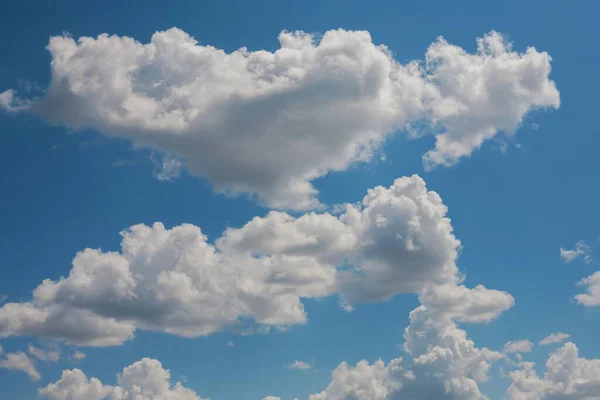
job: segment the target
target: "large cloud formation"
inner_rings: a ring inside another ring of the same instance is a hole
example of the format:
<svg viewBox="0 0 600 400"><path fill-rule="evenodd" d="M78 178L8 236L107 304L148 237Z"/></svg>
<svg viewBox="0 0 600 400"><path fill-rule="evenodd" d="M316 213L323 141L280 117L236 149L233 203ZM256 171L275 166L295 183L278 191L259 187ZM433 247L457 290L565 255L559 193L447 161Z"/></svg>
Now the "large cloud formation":
<svg viewBox="0 0 600 400"><path fill-rule="evenodd" d="M530 46L524 53L516 52L500 33L491 32L478 40L477 51L472 54L440 38L428 48L423 62L398 63L386 46L374 44L367 31L330 30L320 37L302 32L282 32L279 36L280 48L273 52L242 49L229 53L208 45L202 45L182 30L173 28L153 35L149 43L143 44L129 37L103 34L96 38L82 37L76 41L68 36L52 37L47 48L52 55L50 85L42 98L22 99L13 89L0 93L0 107L10 112L27 111L40 115L50 122L75 129L92 128L106 135L128 139L140 146L158 149L183 160L193 174L209 179L219 193L256 195L265 204L273 208L309 209L319 205L312 180L331 171L345 170L351 163L369 160L389 135L399 130L406 130L417 136L428 133L436 134L435 148L423 156L427 168L452 164L471 153L500 132L511 136L528 113L535 108L559 107L559 92L549 77L551 56Z"/></svg>
<svg viewBox="0 0 600 400"><path fill-rule="evenodd" d="M38 391L41 398L52 400L149 400L153 399L170 400L202 400L193 390L184 387L181 383L171 384L170 380L171 376L169 370L164 369L159 361L153 359L145 358L123 369L122 373L117 376L117 386L104 385L97 377L89 379L81 370L77 369L63 371L61 378L56 382L48 385Z"/></svg>
<svg viewBox="0 0 600 400"><path fill-rule="evenodd" d="M531 362L520 362L520 369L510 372L512 383L507 392L508 399L513 400L600 400L600 359L587 359L579 357L578 347L573 343L568 342L551 354L546 363L546 371L541 379L534 369L535 364Z"/></svg>
<svg viewBox="0 0 600 400"><path fill-rule="evenodd" d="M311 212L296 218L282 212L272 211L264 217L256 217L240 228L229 228L211 245L198 227L186 223L167 230L160 222L152 226L136 225L124 232L120 252L106 252L96 249L86 249L76 254L69 276L56 280L45 279L34 291L32 300L22 303L8 303L0 307L0 336L29 335L61 339L75 344L95 346L117 345L132 337L136 329L161 331L188 337L207 335L251 320L265 327L305 323L307 319L301 299L322 297L338 294L345 304L386 300L397 293L418 293L438 318L467 322L490 321L500 311L510 308L515 300L509 294L478 286L471 290L463 286L456 263L460 243L453 234L446 207L437 193L428 190L423 180L416 175L397 179L391 186L371 188L359 204L346 204L344 213L339 216Z"/></svg>

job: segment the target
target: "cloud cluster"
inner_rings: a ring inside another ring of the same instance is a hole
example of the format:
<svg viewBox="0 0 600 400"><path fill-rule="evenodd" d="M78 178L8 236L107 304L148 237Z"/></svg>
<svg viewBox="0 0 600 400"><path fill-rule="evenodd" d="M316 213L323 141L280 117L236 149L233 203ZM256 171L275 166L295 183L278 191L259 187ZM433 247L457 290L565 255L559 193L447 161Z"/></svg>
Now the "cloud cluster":
<svg viewBox="0 0 600 400"><path fill-rule="evenodd" d="M88 378L81 370L77 369L63 371L61 378L56 382L48 385L38 391L41 398L51 400L146 400L154 399L169 400L202 400L195 392L185 387L180 383L171 384L171 375L169 370L164 369L159 361L153 359L145 358L123 369L122 373L117 376L117 382L115 386L105 385L96 378Z"/></svg>
<svg viewBox="0 0 600 400"><path fill-rule="evenodd" d="M132 337L136 329L160 331L188 337L207 335L251 320L265 327L305 323L307 318L301 300L338 294L346 304L385 300L398 293L418 293L437 318L468 322L488 321L514 304L513 296L479 286L471 290L461 286L456 260L460 243L453 234L446 207L437 193L428 190L423 180L416 175L397 179L391 186L371 188L359 204L346 204L344 213L339 216L311 212L295 218L285 213L273 211L263 217L256 217L240 228L229 228L211 245L198 227L186 223L168 230L160 223L134 226L124 232L120 252L106 252L96 249L85 249L76 255L69 275L58 280L45 279L35 290L29 302L4 304L0 309L0 336L29 335L67 340L75 344L95 346L117 345Z"/></svg>
<svg viewBox="0 0 600 400"><path fill-rule="evenodd" d="M531 362L522 362L519 369L510 373L512 383L507 392L509 400L553 400L557 399L566 400L594 400L600 398L600 359L587 359L579 357L577 345L568 342L552 353L546 363L546 371L541 379L534 369L535 364Z"/></svg>
<svg viewBox="0 0 600 400"><path fill-rule="evenodd" d="M433 133L436 138L435 148L423 156L427 168L455 163L501 132L508 136L516 132L526 114L536 108L559 107L559 92L549 78L551 56L530 46L524 53L516 52L500 33L491 32L478 40L477 51L472 54L440 38L429 47L422 62L399 63L385 46L374 44L367 31L330 30L320 37L302 32L282 32L279 36L280 48L273 52L242 49L229 53L208 45L202 45L179 28L154 33L149 43L143 44L129 37L103 34L96 38L82 37L76 41L68 36L52 37L47 48L52 55L50 85L42 98L22 99L13 89L0 93L0 107L9 112L28 111L43 117L53 124L65 125L73 129L91 128L106 135L131 140L138 146L157 149L168 154L157 176L161 179L169 179L177 174L183 163L195 175L207 178L220 193L256 195L265 204L273 208L307 209L319 206L316 190L311 181L332 171L346 170L352 163L369 160L389 135L399 130L409 131L415 136Z"/></svg>

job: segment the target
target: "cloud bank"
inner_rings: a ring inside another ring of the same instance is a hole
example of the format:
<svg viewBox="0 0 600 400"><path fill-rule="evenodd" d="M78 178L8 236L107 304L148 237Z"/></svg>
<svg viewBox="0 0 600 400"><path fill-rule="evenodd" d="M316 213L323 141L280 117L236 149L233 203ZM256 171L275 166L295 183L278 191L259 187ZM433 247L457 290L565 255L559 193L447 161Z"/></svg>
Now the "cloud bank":
<svg viewBox="0 0 600 400"><path fill-rule="evenodd" d="M280 47L274 51L240 49L230 53L199 42L178 28L154 33L149 43L144 44L130 37L104 34L96 38L60 36L52 37L47 47L51 55L51 80L47 91L40 98L22 98L13 89L0 93L0 107L9 112L30 112L41 116L51 123L78 130L90 128L109 136L127 139L139 146L162 150L167 156L158 177L166 180L176 175L183 163L192 174L209 179L216 191L234 195L246 193L271 208L308 209L320 206L312 180L333 171L346 170L352 163L368 161L390 135L398 131L411 132L412 136L435 134L436 146L422 157L426 168L454 164L500 133L512 136L529 112L537 108L560 107L559 91L549 78L551 57L529 46L525 52L515 52L501 34L493 31L477 40L477 51L471 54L440 37L426 51L424 61L398 62L386 46L374 44L367 31L329 30L320 37L302 32L283 32L278 36Z"/></svg>
<svg viewBox="0 0 600 400"><path fill-rule="evenodd" d="M57 280L45 279L34 291L30 301L20 303L10 302L0 307L0 336L38 336L64 340L77 345L101 346L118 345L133 337L136 329L160 331L187 337L203 336L240 325L250 320L266 328L306 323L307 319L301 299L325 297L336 294L347 304L382 301L400 293L418 293L438 319L472 322L488 322L515 303L508 293L479 286L469 289L463 286L456 262L460 243L453 234L446 207L437 193L428 190L423 180L416 175L397 179L390 187L375 187L357 204L346 204L344 213L339 216L311 212L296 218L282 212L273 211L262 217L256 217L240 228L228 228L213 246L197 226L185 224L168 229L158 222L151 226L136 225L123 232L120 252L86 249L75 255L69 275Z"/></svg>

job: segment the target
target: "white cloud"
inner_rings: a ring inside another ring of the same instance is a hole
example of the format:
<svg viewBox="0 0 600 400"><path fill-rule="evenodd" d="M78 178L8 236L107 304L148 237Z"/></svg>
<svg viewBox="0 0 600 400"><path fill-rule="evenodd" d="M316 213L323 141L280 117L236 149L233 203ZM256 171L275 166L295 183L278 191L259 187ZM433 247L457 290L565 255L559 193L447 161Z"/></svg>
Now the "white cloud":
<svg viewBox="0 0 600 400"><path fill-rule="evenodd" d="M286 365L286 368L290 369L299 370L305 370L313 368L311 367L313 366L309 363L297 360L292 363L288 365Z"/></svg>
<svg viewBox="0 0 600 400"><path fill-rule="evenodd" d="M355 367L349 367L346 362L342 362L335 370L332 375L332 381L325 390L317 394L311 394L308 400L382 400L387 398L388 394L401 388L401 384L398 376L402 371L402 359L394 359L387 366L381 359L371 365L365 360L359 361Z"/></svg>
<svg viewBox="0 0 600 400"><path fill-rule="evenodd" d="M9 303L0 308L0 336L29 335L61 339L77 344L96 346L118 345L131 338L136 329L162 331L188 337L208 335L240 324L240 320L251 319L263 327L306 323L306 317L301 299L325 297L337 293L346 306L359 302L381 301L400 293L418 293L437 317L464 322L490 321L515 302L507 293L478 286L471 290L462 286L456 262L460 243L453 234L446 207L437 193L428 190L423 180L417 175L398 179L388 188L380 187L372 188L360 203L345 206L345 213L339 216L311 212L295 218L285 213L273 211L263 217L256 217L241 228L229 228L211 245L198 227L186 223L168 230L159 222L152 226L136 225L124 232L120 253L86 249L76 255L69 275L56 281L46 279L35 289L31 302Z"/></svg>
<svg viewBox="0 0 600 400"><path fill-rule="evenodd" d="M393 360L387 365L381 360L371 364L364 360L359 362L355 367L349 367L346 362L342 362L333 373L332 381L324 391L310 396L309 400L372 400L429 399L478 400L484 398L477 383L487 381L491 363L504 357L502 354L485 348L477 348L473 342L467 338L465 331L458 328L453 321L433 319L428 309L424 305L411 312L411 325L406 329L404 348L407 353L412 356L412 363L408 363L401 358ZM413 364L411 369L406 369L405 364Z"/></svg>
<svg viewBox="0 0 600 400"><path fill-rule="evenodd" d="M33 360L29 358L26 354L20 351L13 353L5 353L2 351L0 351L0 369L5 369L17 371L22 371L27 373L32 380L39 381L41 378L40 374L37 370Z"/></svg>
<svg viewBox="0 0 600 400"><path fill-rule="evenodd" d="M510 372L512 383L507 391L508 399L513 400L591 400L600 399L600 360L580 358L575 344L568 342L552 353L546 363L546 371L543 377L539 377L534 369L535 364L530 362L524 362L520 364L521 369Z"/></svg>
<svg viewBox="0 0 600 400"><path fill-rule="evenodd" d="M420 297L422 303L427 305L430 315L434 318L440 320L451 320L459 322L489 322L495 319L503 312L514 306L514 298L507 292L489 289L479 284L473 290L461 285L449 285L430 286L424 290Z"/></svg>
<svg viewBox="0 0 600 400"><path fill-rule="evenodd" d="M579 294L574 297L579 304L590 307L600 305L600 271L598 271L593 274L585 278L578 282L578 286L583 286L587 288L587 293Z"/></svg>
<svg viewBox="0 0 600 400"><path fill-rule="evenodd" d="M30 355L42 361L54 362L58 362L60 359L60 352L57 350L45 350L32 346L34 345L28 344L28 351Z"/></svg>
<svg viewBox="0 0 600 400"><path fill-rule="evenodd" d="M516 341L510 341L504 344L504 353L523 353L523 352L527 353L532 351L534 345L532 341L526 340L520 340Z"/></svg>
<svg viewBox="0 0 600 400"><path fill-rule="evenodd" d="M548 345L552 344L561 343L565 341L570 338L571 334L559 333L552 333L543 339L538 343L541 345Z"/></svg>
<svg viewBox="0 0 600 400"><path fill-rule="evenodd" d="M581 240L576 243L575 249L571 250L560 247L560 256L563 261L567 263L571 262L578 258L578 257L583 256L586 264L589 264L593 262L591 255L591 250L590 246L586 244L585 240Z"/></svg>
<svg viewBox="0 0 600 400"><path fill-rule="evenodd" d="M228 347L234 347L235 345L236 344L232 341L229 341L227 344Z"/></svg>
<svg viewBox="0 0 600 400"><path fill-rule="evenodd" d="M76 41L69 36L51 37L48 47L52 57L50 85L43 98L22 101L12 89L0 94L0 106L9 112L28 111L45 117L50 123L64 125L74 129L92 128L106 135L129 139L138 146L154 148L180 159L193 174L209 179L217 191L234 195L242 193L258 196L262 202L274 208L308 209L318 206L317 193L311 181L332 171L346 170L352 163L368 161L389 135L399 130L406 130L418 136L435 132L437 145L423 157L427 168L455 163L501 132L510 136L517 130L526 114L537 107L559 107L559 93L549 77L551 57L530 47L523 53L515 52L500 34L492 32L479 39L477 53L470 54L440 38L427 49L424 63L416 61L401 65L384 45L374 45L367 31L330 30L320 38L301 32L282 32L279 36L280 47L276 52L239 50L228 54L222 50L202 45L183 31L175 28L153 34L150 43L143 44L131 38L104 34L95 38L83 37Z"/></svg>
<svg viewBox="0 0 600 400"><path fill-rule="evenodd" d="M80 369L64 370L61 377L57 382L49 384L44 388L39 390L39 395L43 398L51 400L135 400L150 399L173 400L200 400L199 396L192 390L184 387L178 382L172 386L170 381L171 377L169 370L164 369L159 361L153 359L145 358L125 368L122 373L117 376L117 386L104 385L97 377L89 379Z"/></svg>
<svg viewBox="0 0 600 400"><path fill-rule="evenodd" d="M457 327L454 319L471 322L489 322L512 304L512 297L506 293L495 291L490 291L480 286L475 289L435 290L419 297L422 305L410 313L410 324L405 331L403 348L413 360L395 359L386 365L381 359L371 365L365 360L359 362L355 367L349 367L346 362L342 362L333 373L332 381L324 391L310 396L308 400L380 400L425 399L479 400L485 398L481 392L478 383L488 381L488 373L492 363L506 357L501 353L485 348L477 348L472 340L468 339L465 331ZM467 306L457 307L459 300L465 302ZM472 312L477 318L468 316ZM448 300L450 305L442 306Z"/></svg>

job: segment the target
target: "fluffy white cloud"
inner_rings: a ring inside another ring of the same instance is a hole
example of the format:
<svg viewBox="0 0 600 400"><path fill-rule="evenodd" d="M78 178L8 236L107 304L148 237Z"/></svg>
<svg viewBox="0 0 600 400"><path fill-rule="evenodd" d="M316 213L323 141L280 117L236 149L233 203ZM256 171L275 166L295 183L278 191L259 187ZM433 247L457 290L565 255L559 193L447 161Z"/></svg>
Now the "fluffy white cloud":
<svg viewBox="0 0 600 400"><path fill-rule="evenodd" d="M440 321L432 319L426 307L422 306L411 312L411 324L406 330L404 348L412 357L412 369L407 369L402 365L407 363L401 358L393 360L387 365L381 360L371 364L364 360L359 362L355 367L349 367L346 362L341 363L333 373L332 381L324 391L310 396L309 400L373 400L428 399L478 400L484 398L477 384L487 380L491 363L504 357L502 354L485 348L480 349L466 336L466 332L460 329L451 321Z"/></svg>
<svg viewBox="0 0 600 400"><path fill-rule="evenodd" d="M527 353L532 351L534 345L532 341L526 340L520 340L516 341L510 341L504 344L504 353L520 353L527 352Z"/></svg>
<svg viewBox="0 0 600 400"><path fill-rule="evenodd" d="M388 395L397 391L401 388L402 358L392 360L387 366L381 359L373 364L369 364L366 360L359 361L355 367L349 367L346 362L342 362L334 371L332 375L332 381L324 391L317 394L311 394L308 400L382 400L388 398Z"/></svg>
<svg viewBox="0 0 600 400"><path fill-rule="evenodd" d="M292 363L286 366L286 368L290 369L301 370L305 370L313 368L311 367L313 366L309 363L297 360Z"/></svg>
<svg viewBox="0 0 600 400"><path fill-rule="evenodd" d="M44 388L39 390L39 395L43 398L51 400L148 400L156 399L167 400L200 400L199 396L193 391L184 387L178 382L172 386L170 381L171 377L169 370L164 369L159 361L153 359L145 358L125 368L122 373L117 376L117 386L104 385L98 378L89 378L80 370L76 369L63 371L61 378L56 382L50 384Z"/></svg>
<svg viewBox="0 0 600 400"><path fill-rule="evenodd" d="M512 307L514 304L514 298L506 292L496 290L488 289L481 285L477 285L474 289L470 289L462 285L455 285L447 284L427 287L420 296L422 304L426 304L430 315L435 319L440 320L451 320L459 322L489 322L498 317L498 315Z"/></svg>
<svg viewBox="0 0 600 400"><path fill-rule="evenodd" d="M58 362L60 359L60 352L57 350L47 350L41 349L29 344L28 349L29 354L39 360L43 361L54 362Z"/></svg>
<svg viewBox="0 0 600 400"><path fill-rule="evenodd" d="M560 256L563 261L567 263L571 262L578 258L578 257L583 256L586 264L592 263L593 261L591 254L591 250L590 246L586 244L585 240L581 240L576 243L575 249L570 250L560 247Z"/></svg>
<svg viewBox="0 0 600 400"><path fill-rule="evenodd" d="M600 360L580 358L575 344L568 342L564 346L552 353L546 363L546 371L543 378L539 377L534 369L535 364L530 362L524 362L520 364L521 368L510 373L512 383L507 392L508 398L512 400L600 400Z"/></svg>
<svg viewBox="0 0 600 400"><path fill-rule="evenodd" d="M188 337L207 335L235 325L248 318L265 327L304 323L307 319L300 299L323 297L338 293L345 304L385 300L398 293L418 292L436 318L452 319L461 322L489 321L513 304L513 298L505 292L490 290L480 286L470 290L461 285L456 261L460 244L453 234L446 207L437 193L428 190L423 180L416 175L398 179L388 188L372 188L360 203L344 205L345 212L339 216L311 212L295 218L285 213L273 211L263 217L256 217L241 228L229 228L211 245L198 227L186 223L168 230L160 222L151 226L137 225L124 232L120 253L86 249L76 255L69 275L56 281L45 279L35 290L31 301L23 303L8 303L0 308L0 336L32 335L63 339L73 343L95 346L117 345L132 337L135 329L158 330Z"/></svg>
<svg viewBox="0 0 600 400"><path fill-rule="evenodd" d="M570 338L571 334L559 333L552 333L543 339L538 343L541 345L548 345L552 344L561 343L565 341Z"/></svg>
<svg viewBox="0 0 600 400"><path fill-rule="evenodd" d="M183 31L175 28L153 34L150 43L143 44L131 38L104 34L94 38L51 37L48 47L52 57L50 85L44 97L24 101L11 89L0 94L0 106L9 112L28 111L42 116L52 123L66 125L74 129L92 128L106 135L130 139L139 146L159 149L169 154L160 177L167 177L179 169L181 159L192 173L209 179L217 191L233 194L245 193L255 195L270 207L304 209L318 206L317 193L310 181L331 171L344 170L353 163L369 160L390 133L405 129L417 136L433 132L437 135L435 148L424 156L425 166L448 165L469 154L498 133L513 134L529 111L541 107L559 107L559 94L553 81L549 80L551 56L530 47L523 53L515 52L499 33L493 32L479 39L477 53L470 54L440 38L427 49L424 62L398 63L384 45L375 45L367 31L330 30L320 38L301 32L282 32L279 36L280 48L274 52L239 50L230 53L198 42Z"/></svg>
<svg viewBox="0 0 600 400"><path fill-rule="evenodd" d="M576 301L580 304L588 307L600 305L600 271L598 271L593 274L581 280L578 284L579 286L583 286L587 288L587 293L579 294L575 296Z"/></svg>
<svg viewBox="0 0 600 400"><path fill-rule="evenodd" d="M488 372L493 362L506 357L501 353L485 348L477 348L472 340L468 339L465 331L457 327L454 319L472 322L489 322L512 304L513 300L511 296L502 292L488 290L480 286L471 290L461 287L454 290L444 290L430 291L420 297L422 305L410 313L411 324L405 329L403 349L413 358L409 361L400 358L393 360L387 365L381 360L371 364L363 360L354 367L349 367L346 362L341 363L333 374L331 383L324 391L310 396L309 400L375 400L428 399L477 400L486 398L479 389L478 383L488 380ZM463 300L467 305L463 307L456 306L460 302L452 300ZM444 306L445 298L450 304Z"/></svg>
<svg viewBox="0 0 600 400"><path fill-rule="evenodd" d="M20 351L13 353L4 353L2 348L0 345L0 368L5 369L17 371L22 371L28 374L32 380L39 381L41 378L40 374L37 370L34 362L24 353Z"/></svg>
<svg viewBox="0 0 600 400"><path fill-rule="evenodd" d="M491 139L500 131L507 135L512 135L519 127L524 117L531 109L539 107L559 107L559 94L553 81L548 80L551 57L545 52L541 53L531 46L523 53L514 52L510 43L506 42L500 34L492 32L478 40L478 50L476 54L469 54L462 48L448 44L442 37L428 49L425 58L428 74L425 79L433 85L436 94L428 105L432 121L441 125L443 132L437 135L435 149L428 152L424 157L426 167L455 164L460 157L468 156L485 141Z"/></svg>

